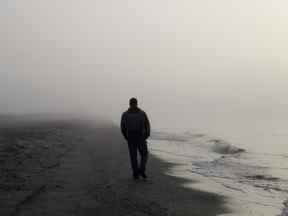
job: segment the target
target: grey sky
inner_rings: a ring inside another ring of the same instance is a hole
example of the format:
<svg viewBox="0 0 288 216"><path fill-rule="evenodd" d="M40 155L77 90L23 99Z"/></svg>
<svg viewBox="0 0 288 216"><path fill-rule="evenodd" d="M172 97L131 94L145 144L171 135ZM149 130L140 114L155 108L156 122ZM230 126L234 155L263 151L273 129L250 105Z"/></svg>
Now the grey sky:
<svg viewBox="0 0 288 216"><path fill-rule="evenodd" d="M139 97L151 114L172 123L176 114L183 122L188 114L197 117L201 112L212 116L229 112L243 114L247 114L279 112L286 112L288 106L287 99L287 74L288 28L287 1L281 0L274 1L268 0L198 0L148 0L144 1L132 0L108 0L104 1L92 0L24 0L0 0L0 86L1 112L78 111L96 112L116 118L127 105L128 98L132 96Z"/></svg>

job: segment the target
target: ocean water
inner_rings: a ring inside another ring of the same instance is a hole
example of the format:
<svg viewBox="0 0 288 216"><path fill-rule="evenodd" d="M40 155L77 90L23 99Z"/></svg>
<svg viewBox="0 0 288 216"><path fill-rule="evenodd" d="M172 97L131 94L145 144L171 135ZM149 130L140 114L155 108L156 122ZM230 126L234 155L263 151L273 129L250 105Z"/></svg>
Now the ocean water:
<svg viewBox="0 0 288 216"><path fill-rule="evenodd" d="M201 121L202 127L190 127L185 125L186 129L182 128L166 128L153 133L150 143L150 147L153 154L160 158L177 164L173 169L169 171L169 174L193 179L198 178L201 183L197 184L185 185L185 187L191 187L206 190L229 197L227 207L233 209L231 215L272 216L288 216L288 210L288 133L286 122L282 119L279 120L270 118L250 121L239 120L235 126L235 122L224 121L216 127L208 124L204 128L205 122Z"/></svg>

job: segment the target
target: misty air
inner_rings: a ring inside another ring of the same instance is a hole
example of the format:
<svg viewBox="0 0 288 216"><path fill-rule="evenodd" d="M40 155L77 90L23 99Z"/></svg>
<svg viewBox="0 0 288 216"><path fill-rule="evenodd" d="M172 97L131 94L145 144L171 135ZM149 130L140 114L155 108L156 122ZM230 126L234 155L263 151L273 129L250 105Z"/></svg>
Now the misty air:
<svg viewBox="0 0 288 216"><path fill-rule="evenodd" d="M136 215L175 216L214 216L218 215L249 216L288 216L288 131L287 72L288 66L286 58L288 47L287 43L288 5L286 1L251 0L233 1L229 0L181 1L148 0L144 1L54 0L45 1L33 0L22 1L11 0L0 2L0 179L0 216L95 216L132 216Z"/></svg>

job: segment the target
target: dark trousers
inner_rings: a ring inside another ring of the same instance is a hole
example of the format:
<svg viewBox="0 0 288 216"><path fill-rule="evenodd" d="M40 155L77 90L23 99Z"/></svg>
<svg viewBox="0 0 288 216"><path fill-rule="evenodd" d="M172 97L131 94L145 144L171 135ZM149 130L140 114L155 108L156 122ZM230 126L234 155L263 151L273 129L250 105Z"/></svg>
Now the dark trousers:
<svg viewBox="0 0 288 216"><path fill-rule="evenodd" d="M133 172L133 175L137 175L140 173L144 173L146 169L146 166L148 158L148 149L146 140L143 138L138 136L128 137L128 144L130 156L131 163L131 167ZM140 165L138 162L137 154L138 152L139 151L141 159L140 160Z"/></svg>

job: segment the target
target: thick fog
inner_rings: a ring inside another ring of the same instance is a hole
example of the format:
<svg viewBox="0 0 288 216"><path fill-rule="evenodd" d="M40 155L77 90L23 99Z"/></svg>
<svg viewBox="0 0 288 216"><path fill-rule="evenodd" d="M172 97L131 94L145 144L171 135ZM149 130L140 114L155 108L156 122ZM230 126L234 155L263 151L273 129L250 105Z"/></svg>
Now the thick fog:
<svg viewBox="0 0 288 216"><path fill-rule="evenodd" d="M216 127L222 122L237 124L255 117L269 121L277 115L281 120L288 110L287 93L287 70L288 32L287 1L255 0L219 0L180 0L176 1L164 0L148 0L144 1L132 0L108 0L104 1L94 0L28 0L22 1L14 0L0 2L0 86L0 113L33 113L50 112L61 113L66 112L99 114L118 121L122 112L127 108L129 98L133 96L139 98L140 104L150 116L154 127L167 128L173 126L177 128Z"/></svg>

